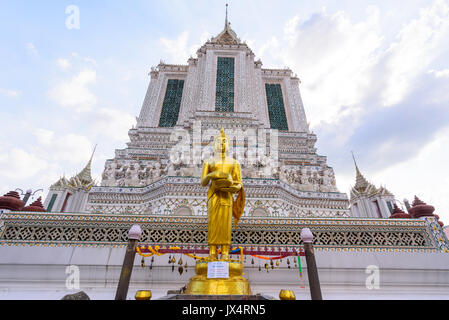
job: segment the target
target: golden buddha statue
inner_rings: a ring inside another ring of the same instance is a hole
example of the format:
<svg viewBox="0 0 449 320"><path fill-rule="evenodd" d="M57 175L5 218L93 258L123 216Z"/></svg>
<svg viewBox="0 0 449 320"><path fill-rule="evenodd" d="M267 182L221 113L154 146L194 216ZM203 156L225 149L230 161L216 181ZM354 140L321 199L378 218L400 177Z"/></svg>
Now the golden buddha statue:
<svg viewBox="0 0 449 320"><path fill-rule="evenodd" d="M236 227L242 215L245 201L245 198L241 175L241 168L239 162L233 158L226 156L229 149L229 140L226 136L223 127L220 133L214 141L215 156L204 162L203 167L201 181L202 186L210 185L207 195L208 217L208 232L209 260L215 260L218 258L217 253L217 247L221 245L221 260L229 260L229 253L231 241L232 219L234 216ZM238 193L237 201L234 201L234 194Z"/></svg>
<svg viewBox="0 0 449 320"><path fill-rule="evenodd" d="M234 217L236 227L243 213L245 198L241 175L241 168L238 161L226 155L229 149L229 141L222 128L220 134L214 139L215 156L204 162L201 181L203 187L210 185L207 195L208 219L208 235L209 257L197 261L195 268L196 275L190 279L186 289L186 295L248 295L252 293L248 280L243 277L244 266L242 262L229 259L229 254L231 242L232 217ZM209 264L215 264L222 263L228 265L229 276L222 278L208 278L208 272ZM218 260L217 249L221 245L221 258ZM236 199L234 202L234 194L238 194Z"/></svg>

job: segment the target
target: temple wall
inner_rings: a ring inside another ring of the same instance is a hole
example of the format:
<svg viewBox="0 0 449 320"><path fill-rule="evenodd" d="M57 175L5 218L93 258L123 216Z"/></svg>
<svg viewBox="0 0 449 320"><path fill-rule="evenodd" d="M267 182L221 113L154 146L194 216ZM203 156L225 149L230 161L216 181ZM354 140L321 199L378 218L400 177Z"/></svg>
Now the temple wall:
<svg viewBox="0 0 449 320"><path fill-rule="evenodd" d="M449 254L433 253L331 252L316 251L316 260L324 299L449 299ZM0 299L41 299L46 300L61 299L64 295L84 290L93 300L110 300L114 299L126 248L78 248L24 247L1 247L0 264ZM127 299L133 299L137 290L152 290L154 300L166 295L168 290L177 290L184 286L193 275L193 259L182 256L189 266L187 271L181 275L177 272L177 264L173 273L168 265L166 256L156 257L153 269L149 270L149 257L145 268L140 267L140 257L136 256ZM256 265L252 266L248 257L245 267L245 276L250 282L253 293L260 293L278 298L280 289L289 289L294 291L298 300L310 300L305 259L302 257L303 271L302 283L297 269L287 269L284 261L282 266L267 273L262 264L262 271L258 271L259 259L254 259ZM71 290L66 287L66 282L71 273L66 273L67 266L78 265L80 272L80 288ZM367 289L366 282L370 274L366 272L368 266L379 266L379 289ZM301 284L305 284L305 288L300 288Z"/></svg>

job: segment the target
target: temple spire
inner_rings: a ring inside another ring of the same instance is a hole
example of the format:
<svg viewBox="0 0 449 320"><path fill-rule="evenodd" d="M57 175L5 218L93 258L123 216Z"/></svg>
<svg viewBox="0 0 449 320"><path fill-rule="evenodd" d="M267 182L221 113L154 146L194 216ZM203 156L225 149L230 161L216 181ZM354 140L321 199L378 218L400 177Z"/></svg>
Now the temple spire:
<svg viewBox="0 0 449 320"><path fill-rule="evenodd" d="M366 191L369 186L372 186L373 190L376 190L376 188L369 183L366 179L361 173L359 169L353 152L351 151L355 166L356 170L356 183L354 187L357 191L361 192Z"/></svg>
<svg viewBox="0 0 449 320"><path fill-rule="evenodd" d="M83 182L90 182L92 181L91 172L91 165L97 146L96 144L95 146L90 159L86 166L77 176Z"/></svg>
<svg viewBox="0 0 449 320"><path fill-rule="evenodd" d="M357 176L361 175L360 171L357 164L353 151L351 151L351 152L353 159L355 165L356 171Z"/></svg>
<svg viewBox="0 0 449 320"><path fill-rule="evenodd" d="M230 23L228 17L228 4L226 4L225 25L223 30L218 36L214 37L210 40L212 42L210 43L226 44L226 45L241 44L242 43L230 26Z"/></svg>
<svg viewBox="0 0 449 320"><path fill-rule="evenodd" d="M91 158L90 157L89 163L91 163L94 155L96 151L96 149L98 145L99 144L96 144L92 153Z"/></svg>

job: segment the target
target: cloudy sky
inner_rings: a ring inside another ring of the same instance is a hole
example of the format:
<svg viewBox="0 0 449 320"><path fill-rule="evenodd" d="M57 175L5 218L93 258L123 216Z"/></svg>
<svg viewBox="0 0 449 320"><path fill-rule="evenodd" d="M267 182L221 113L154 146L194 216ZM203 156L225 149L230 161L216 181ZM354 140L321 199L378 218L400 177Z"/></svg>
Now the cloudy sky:
<svg viewBox="0 0 449 320"><path fill-rule="evenodd" d="M272 1L228 0L231 25L241 39L247 42L266 68L289 67L302 79L301 90L308 120L317 136L319 154L328 156L328 164L335 169L339 191L348 193L356 178L350 150L355 153L360 168L365 177L377 186L384 185L401 201L405 198L412 200L415 194L424 201L433 205L443 221L449 223L449 173L446 167L449 156L449 0L367 1ZM81 170L89 159L94 146L98 145L93 164L93 175L99 181L106 159L114 158L114 150L124 148L128 139L127 134L140 110L149 80L148 71L162 59L167 63L184 64L207 39L219 33L223 29L225 1L198 0L192 1L115 1L111 0L83 1L55 1L1 0L0 5L0 120L0 194L15 189L45 189L40 195L45 197L47 188L63 174L69 177ZM79 9L79 25L74 17Z"/></svg>

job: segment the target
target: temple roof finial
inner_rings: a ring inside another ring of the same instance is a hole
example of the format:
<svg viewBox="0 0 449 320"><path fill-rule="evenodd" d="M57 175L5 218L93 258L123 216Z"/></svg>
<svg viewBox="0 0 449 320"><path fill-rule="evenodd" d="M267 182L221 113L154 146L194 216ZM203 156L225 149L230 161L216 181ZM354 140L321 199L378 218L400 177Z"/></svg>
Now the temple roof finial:
<svg viewBox="0 0 449 320"><path fill-rule="evenodd" d="M226 138L226 135L223 127L221 127L220 134L222 138Z"/></svg>
<svg viewBox="0 0 449 320"><path fill-rule="evenodd" d="M228 4L226 4L226 10L225 25L225 30L228 29L229 24L228 21Z"/></svg>

